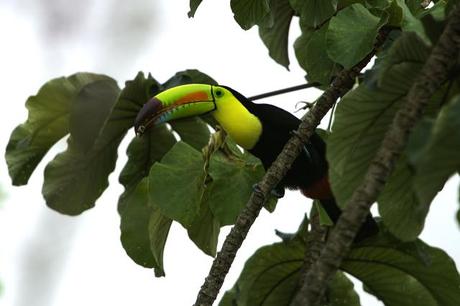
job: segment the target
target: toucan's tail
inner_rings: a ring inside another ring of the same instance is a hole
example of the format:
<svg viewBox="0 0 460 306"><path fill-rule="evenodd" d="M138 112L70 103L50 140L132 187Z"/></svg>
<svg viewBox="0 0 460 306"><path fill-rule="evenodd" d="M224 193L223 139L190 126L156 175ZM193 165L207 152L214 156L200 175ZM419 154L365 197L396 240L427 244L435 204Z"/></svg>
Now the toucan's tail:
<svg viewBox="0 0 460 306"><path fill-rule="evenodd" d="M359 230L355 238L355 242L358 242L364 239L372 236L377 234L379 230L378 226L376 222L373 218L371 214L369 213L366 218L366 219ZM338 206L334 198L320 201L323 207L333 222L336 223L338 219L341 214L341 210Z"/></svg>

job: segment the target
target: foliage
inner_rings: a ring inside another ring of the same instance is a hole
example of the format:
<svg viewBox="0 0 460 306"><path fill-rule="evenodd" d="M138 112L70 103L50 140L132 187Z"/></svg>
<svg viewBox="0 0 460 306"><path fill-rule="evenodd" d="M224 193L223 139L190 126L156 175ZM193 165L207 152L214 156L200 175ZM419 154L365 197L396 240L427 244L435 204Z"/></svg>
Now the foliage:
<svg viewBox="0 0 460 306"><path fill-rule="evenodd" d="M342 305L360 305L359 298L346 274L350 274L360 280L368 291L388 305L392 306L419 305L456 305L460 298L460 292L457 288L460 284L460 277L452 260L441 250L431 247L419 240L404 243L397 240L383 229L379 235L354 245L351 250L346 256L338 272L327 291L323 305L337 306ZM275 305L279 306L288 305L297 292L299 279L304 259L306 237L302 228L292 237L277 243L260 248L246 263L241 275L232 289L226 293L221 302L220 306L235 305Z"/></svg>
<svg viewBox="0 0 460 306"><path fill-rule="evenodd" d="M356 80L356 86L338 103L331 132L327 138L327 156L330 167L329 179L338 203L343 206L360 183L395 114L405 101L407 94L444 26L446 18L454 3L441 0L429 8L422 7L419 0L231 0L230 5L237 23L245 30L257 25L260 37L274 61L289 68L289 33L294 20L302 32L293 45L298 64L305 70L307 81L318 83L320 88L328 86L340 70L351 68L372 52L377 38L384 32L389 34L383 47L379 49L373 66ZM127 149L128 160L118 178L125 189L117 202L121 220L121 241L128 255L140 266L154 268L156 276L164 276L163 253L172 221L178 222L186 229L191 240L206 254L215 256L220 227L233 224L255 185L265 173L259 161L239 148L219 131L211 136L210 128L218 128L204 118L190 118L149 129L143 137L133 137ZM359 305L359 298L346 274L351 274L362 281L366 290L389 305L460 305L459 275L451 259L443 251L427 245L417 238L423 228L432 201L449 177L459 172L460 90L457 69L432 98L428 109L410 137L410 142L378 199L382 230L379 235L353 246L328 290L324 305ZM43 194L48 206L64 214L77 215L92 207L108 186L108 177L116 165L118 147L131 128L138 112L145 102L165 89L187 83L216 83L212 78L197 70L187 70L178 73L163 83L141 73L120 88L115 80L105 75L81 73L48 81L36 94L27 100L28 118L12 132L5 155L13 185L26 185L33 172L50 148L67 135L67 149L56 156L45 168ZM307 236L305 222L297 234L284 236L283 241L260 249L248 261L237 283L223 298L220 305L287 305L297 291ZM191 0L189 16L193 17L202 0ZM322 212L322 222L328 223L327 216Z"/></svg>

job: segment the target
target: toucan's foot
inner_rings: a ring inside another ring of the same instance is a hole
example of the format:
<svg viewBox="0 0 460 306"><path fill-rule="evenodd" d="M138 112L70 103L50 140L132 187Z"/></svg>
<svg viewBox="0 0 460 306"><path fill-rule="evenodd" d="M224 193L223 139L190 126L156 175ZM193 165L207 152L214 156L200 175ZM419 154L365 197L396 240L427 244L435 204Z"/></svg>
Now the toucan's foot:
<svg viewBox="0 0 460 306"><path fill-rule="evenodd" d="M252 186L253 192L262 194L263 193L258 183L257 183Z"/></svg>
<svg viewBox="0 0 460 306"><path fill-rule="evenodd" d="M278 199L284 197L285 193L285 192L284 188L280 187L275 187L275 188L270 191L272 192L270 192L272 196L277 198ZM262 193L262 191L258 184L257 183L252 186L253 191L257 193Z"/></svg>

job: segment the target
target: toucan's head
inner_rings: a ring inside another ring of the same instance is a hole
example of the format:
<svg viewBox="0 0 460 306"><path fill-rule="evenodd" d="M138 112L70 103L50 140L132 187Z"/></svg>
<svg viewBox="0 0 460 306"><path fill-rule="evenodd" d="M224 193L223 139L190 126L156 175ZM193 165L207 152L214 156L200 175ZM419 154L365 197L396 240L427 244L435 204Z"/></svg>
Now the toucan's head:
<svg viewBox="0 0 460 306"><path fill-rule="evenodd" d="M205 84L188 84L171 88L158 94L145 103L135 119L135 132L139 135L143 134L148 128L158 124L181 118L201 115L215 111L230 99L236 99L227 87Z"/></svg>
<svg viewBox="0 0 460 306"><path fill-rule="evenodd" d="M148 128L158 124L181 118L196 116L205 114L216 110L225 98L225 96L231 94L226 88L219 86L204 84L188 84L171 88L160 93L146 102L139 112L134 123L134 127L136 134L141 135Z"/></svg>
<svg viewBox="0 0 460 306"><path fill-rule="evenodd" d="M236 143L246 149L251 149L256 143L262 132L262 126L261 121L251 112L255 105L242 95L230 88L225 86L221 86L204 84L188 84L174 87L162 92L149 100L142 108L135 119L135 130L137 135L141 135L150 127L173 120L182 118L196 116L211 113L219 124Z"/></svg>

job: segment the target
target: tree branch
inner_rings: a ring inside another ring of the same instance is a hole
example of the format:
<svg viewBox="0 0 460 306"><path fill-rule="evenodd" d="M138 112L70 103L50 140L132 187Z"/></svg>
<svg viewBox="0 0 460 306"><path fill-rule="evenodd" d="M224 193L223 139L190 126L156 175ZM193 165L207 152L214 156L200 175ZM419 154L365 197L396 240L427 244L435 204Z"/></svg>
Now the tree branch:
<svg viewBox="0 0 460 306"><path fill-rule="evenodd" d="M268 170L256 189L251 195L247 204L238 217L234 226L226 238L220 251L214 260L209 273L204 282L198 294L195 306L210 306L215 300L220 290L237 252L258 215L269 193L283 178L302 149L303 145L314 132L316 127L334 104L339 97L341 97L352 88L355 79L360 72L369 62L374 55L376 51L383 43L387 34L387 30L382 30L377 38L376 48L359 63L351 69L341 71L334 80L329 88L324 91L310 111L304 117L297 131L286 144L283 150Z"/></svg>
<svg viewBox="0 0 460 306"><path fill-rule="evenodd" d="M304 263L301 270L301 275L299 283L299 287L302 289L306 275L310 269L310 268L318 259L320 255L322 249L325 243L328 230L326 226L321 226L320 221L319 213L313 208L311 212L310 223L310 228L306 244L306 249L304 259Z"/></svg>
<svg viewBox="0 0 460 306"><path fill-rule="evenodd" d="M358 230L369 211L370 206L375 202L407 142L409 134L436 90L448 77L449 70L453 67L457 59L460 48L460 5L451 14L449 21L438 42L411 88L408 94L407 101L397 113L389 130L385 136L379 149L371 163L362 183L355 191L346 205L321 254L320 258L311 268L304 281L304 285L292 305L318 305L328 283L335 274L343 258L347 253Z"/></svg>
<svg viewBox="0 0 460 306"><path fill-rule="evenodd" d="M318 86L322 85L316 82L312 82L314 83L307 83L299 85L281 89L269 92L264 93L249 97L249 99L253 101L255 100L262 99L291 92Z"/></svg>

